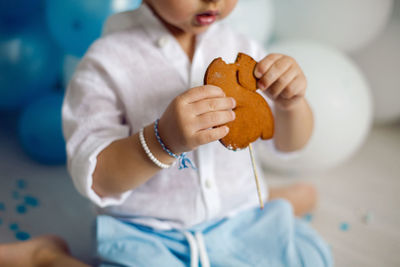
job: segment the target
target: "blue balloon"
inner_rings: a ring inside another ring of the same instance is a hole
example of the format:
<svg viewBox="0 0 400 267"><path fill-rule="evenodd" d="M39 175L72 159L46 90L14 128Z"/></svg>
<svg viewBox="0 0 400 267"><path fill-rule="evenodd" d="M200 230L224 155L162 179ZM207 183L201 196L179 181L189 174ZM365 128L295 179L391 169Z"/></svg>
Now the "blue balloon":
<svg viewBox="0 0 400 267"><path fill-rule="evenodd" d="M119 12L136 9L140 4L141 0L67 0L46 0L46 17L49 28L53 36L57 40L67 53L80 57L84 54L93 41L100 37L103 25L109 15Z"/></svg>
<svg viewBox="0 0 400 267"><path fill-rule="evenodd" d="M0 0L0 22L5 25L9 26L20 25L24 23L41 11L44 5L43 0Z"/></svg>
<svg viewBox="0 0 400 267"><path fill-rule="evenodd" d="M8 135L15 136L17 131L17 124L19 116L19 111L0 111L0 132L5 133L6 133L6 137Z"/></svg>
<svg viewBox="0 0 400 267"><path fill-rule="evenodd" d="M66 156L65 143L62 132L61 110L63 99L63 95L58 93L51 93L29 104L23 111L19 120L18 134L20 142L25 152L33 159L43 164L51 165L60 164L64 164L66 160Z"/></svg>
<svg viewBox="0 0 400 267"><path fill-rule="evenodd" d="M0 31L0 110L14 110L21 107L34 97L42 95L45 91L50 89L61 75L61 66L62 54L59 48L46 31L45 23L34 22L27 26L14 31Z"/></svg>

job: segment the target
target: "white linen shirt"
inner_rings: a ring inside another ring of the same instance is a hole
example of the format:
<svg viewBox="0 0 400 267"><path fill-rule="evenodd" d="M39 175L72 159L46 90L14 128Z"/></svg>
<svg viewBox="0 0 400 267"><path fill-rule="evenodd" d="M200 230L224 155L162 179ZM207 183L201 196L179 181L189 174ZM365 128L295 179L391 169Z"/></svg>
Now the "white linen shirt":
<svg viewBox="0 0 400 267"><path fill-rule="evenodd" d="M227 149L217 141L200 147L187 155L196 165L197 171L190 168L179 170L177 166L161 170L144 184L137 188L113 197L100 197L92 190L92 175L96 165L98 154L112 142L138 132L143 127L150 124L160 117L173 99L190 88L203 85L203 78L207 67L214 58L221 57L228 63L234 62L238 52L247 53L258 61L266 55L264 50L255 43L236 33L221 23L216 23L205 32L197 37L195 54L192 63L174 38L158 20L144 3L139 9L119 14L109 19L106 28L106 34L92 45L82 60L68 87L63 106L63 130L67 144L68 168L78 191L97 205L101 213L160 229L186 228L205 221L232 215L244 209L257 206L258 200L250 157L248 150L234 152ZM271 141L262 141L265 143L272 148ZM265 189L263 199L267 199Z"/></svg>

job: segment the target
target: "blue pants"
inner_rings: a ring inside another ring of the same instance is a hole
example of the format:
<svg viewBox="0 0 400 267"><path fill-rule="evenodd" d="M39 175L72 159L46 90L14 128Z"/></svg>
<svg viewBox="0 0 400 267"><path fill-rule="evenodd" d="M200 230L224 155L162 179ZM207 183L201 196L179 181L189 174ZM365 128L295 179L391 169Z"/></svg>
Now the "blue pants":
<svg viewBox="0 0 400 267"><path fill-rule="evenodd" d="M244 266L253 267L264 266L262 267L299 266L322 267L333 265L331 254L327 245L308 224L299 220L294 217L291 205L286 200L275 200L266 203L265 208L261 210L257 208L240 213L234 217L207 224L202 224L185 231L174 230L162 231L120 221L108 216L99 216L97 222L98 256L102 266L137 266L152 267L165 266L170 267L199 266L199 260L202 267L239 267Z"/></svg>

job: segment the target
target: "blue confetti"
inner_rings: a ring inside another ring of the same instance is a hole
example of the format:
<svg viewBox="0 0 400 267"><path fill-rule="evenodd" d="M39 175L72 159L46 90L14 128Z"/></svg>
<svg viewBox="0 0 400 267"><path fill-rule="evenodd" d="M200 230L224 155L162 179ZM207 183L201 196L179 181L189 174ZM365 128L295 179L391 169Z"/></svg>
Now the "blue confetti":
<svg viewBox="0 0 400 267"><path fill-rule="evenodd" d="M17 180L17 187L20 189L25 189L27 184L26 185L26 181L22 179L18 179L20 180Z"/></svg>
<svg viewBox="0 0 400 267"><path fill-rule="evenodd" d="M21 240L19 241L24 241L30 239L30 234L25 232L17 232L15 235L16 239Z"/></svg>
<svg viewBox="0 0 400 267"><path fill-rule="evenodd" d="M340 230L343 231L348 231L350 227L348 223L346 222L342 222L340 225Z"/></svg>
<svg viewBox="0 0 400 267"><path fill-rule="evenodd" d="M367 211L365 215L363 217L363 222L366 224L370 224L372 221L374 217L372 211Z"/></svg>
<svg viewBox="0 0 400 267"><path fill-rule="evenodd" d="M10 230L14 231L18 231L19 227L17 223L13 223L9 225Z"/></svg>
<svg viewBox="0 0 400 267"><path fill-rule="evenodd" d="M311 222L313 218L313 215L310 213L308 213L303 216L303 220L305 220L307 222Z"/></svg>
<svg viewBox="0 0 400 267"><path fill-rule="evenodd" d="M39 203L38 199L32 196L25 196L24 199L26 204L33 207L37 207L39 204Z"/></svg>
<svg viewBox="0 0 400 267"><path fill-rule="evenodd" d="M27 209L25 205L17 205L16 209L17 213L22 214L26 213L27 211Z"/></svg>
<svg viewBox="0 0 400 267"><path fill-rule="evenodd" d="M13 191L12 194L12 198L16 200L18 200L20 197L20 195L18 191Z"/></svg>
<svg viewBox="0 0 400 267"><path fill-rule="evenodd" d="M0 211L5 211L6 207L5 209L5 204L1 202L0 203Z"/></svg>

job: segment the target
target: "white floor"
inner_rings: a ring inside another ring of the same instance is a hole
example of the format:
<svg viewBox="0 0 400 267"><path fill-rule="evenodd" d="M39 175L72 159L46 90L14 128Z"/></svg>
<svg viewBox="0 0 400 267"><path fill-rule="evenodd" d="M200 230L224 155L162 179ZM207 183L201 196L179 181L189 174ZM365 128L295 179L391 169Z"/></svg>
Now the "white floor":
<svg viewBox="0 0 400 267"><path fill-rule="evenodd" d="M350 161L328 172L293 178L282 177L278 174L267 172L269 183L274 185L303 179L315 182L320 191L320 203L312 218L312 224L331 245L337 266L342 267L390 267L400 266L400 124L383 127L375 127L369 136L367 142ZM92 240L94 217L94 212L90 204L77 193L73 187L64 166L52 167L41 166L30 160L21 150L15 137L8 131L0 130L0 242L16 241L15 230L10 230L10 224L16 223L21 231L27 232L32 236L48 233L58 234L67 240L75 256L88 263L93 246ZM26 213L17 213L16 208L26 194L36 197L39 201L39 207L28 207ZM340 230L340 225L344 221L350 226L347 231ZM18 183L21 179L26 182L26 188L18 188ZM363 216L367 214L372 218L368 224L363 221Z"/></svg>
<svg viewBox="0 0 400 267"><path fill-rule="evenodd" d="M336 262L335 266L344 267L400 267L400 124L383 127L375 127L370 134L365 144L350 161L328 172L293 178L282 177L278 174L267 172L270 184L277 185L298 180L309 180L316 184L320 193L320 203L312 217L312 224L321 234L331 246ZM341 223L347 223L350 228L346 231L340 230ZM369 217L369 221L365 220L365 216Z"/></svg>
<svg viewBox="0 0 400 267"><path fill-rule="evenodd" d="M20 148L16 138L11 132L0 129L0 242L12 242L17 240L15 236L16 231L10 229L10 224L16 223L20 231L28 233L33 237L43 234L56 234L64 238L69 244L73 254L85 262L90 262L93 247L92 238L94 231L94 211L91 205L82 197L75 190L64 166L56 166L50 167L37 164L28 158ZM16 207L23 202L26 195L34 197L39 201L37 207L27 206L26 214L17 212ZM17 186L21 179L27 185L22 189Z"/></svg>

